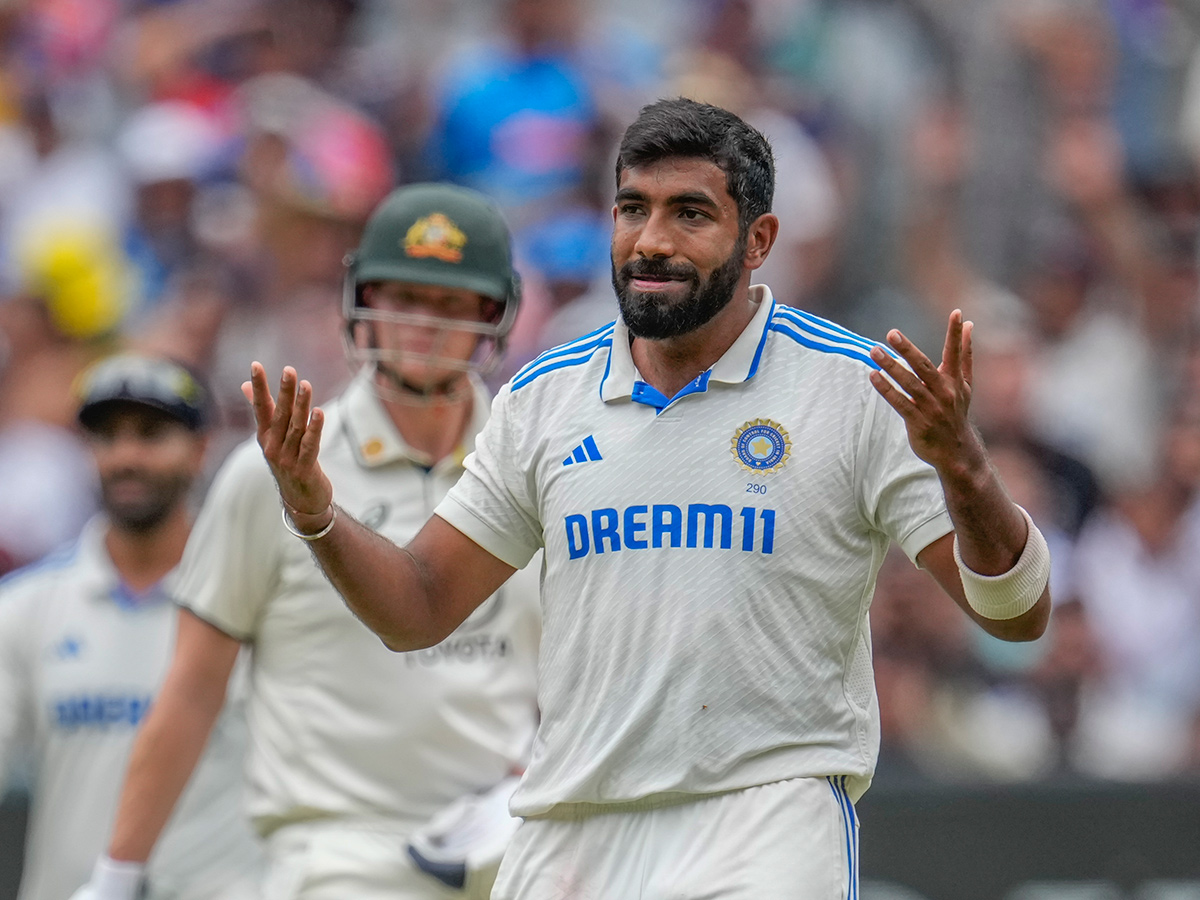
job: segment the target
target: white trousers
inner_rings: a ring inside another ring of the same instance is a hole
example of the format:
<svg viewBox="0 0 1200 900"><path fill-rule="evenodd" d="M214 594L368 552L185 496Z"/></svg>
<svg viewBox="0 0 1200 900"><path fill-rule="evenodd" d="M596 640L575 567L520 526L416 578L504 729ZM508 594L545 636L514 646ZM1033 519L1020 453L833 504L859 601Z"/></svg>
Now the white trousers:
<svg viewBox="0 0 1200 900"><path fill-rule="evenodd" d="M604 813L576 818L533 818L525 821L509 846L491 900L767 900L858 900L857 819L841 778L802 778L764 785L646 811Z"/></svg>
<svg viewBox="0 0 1200 900"><path fill-rule="evenodd" d="M388 822L330 820L284 826L267 838L267 874L264 882L263 900L488 900L491 884L470 883L462 890L452 889L416 867L407 852L408 828Z"/></svg>

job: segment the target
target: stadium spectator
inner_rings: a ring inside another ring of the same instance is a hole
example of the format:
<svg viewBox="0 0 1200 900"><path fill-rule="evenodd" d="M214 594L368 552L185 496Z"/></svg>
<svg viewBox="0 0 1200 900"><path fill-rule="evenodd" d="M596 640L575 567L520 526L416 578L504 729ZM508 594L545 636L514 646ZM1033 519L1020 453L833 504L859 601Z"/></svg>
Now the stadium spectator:
<svg viewBox="0 0 1200 900"><path fill-rule="evenodd" d="M1080 536L1073 564L1076 592L1100 650L1099 676L1086 686L1074 735L1074 764L1079 770L1110 778L1140 780L1195 770L1200 763L1196 741L1200 728L1200 656L1200 559L1194 550L1200 541L1200 407L1195 396L1184 396L1174 410L1154 475L1117 493L1110 504L1097 512Z"/></svg>
<svg viewBox="0 0 1200 900"><path fill-rule="evenodd" d="M868 337L880 340L889 327L899 327L915 344L933 353L942 341L942 324L952 309L959 309L978 326L987 341L1013 329L1026 313L1019 298L979 273L966 257L962 242L960 201L970 152L963 105L957 97L949 94L935 97L917 106L905 131L906 201L895 225L894 270L887 282L858 298L846 312L846 323Z"/></svg>
<svg viewBox="0 0 1200 900"><path fill-rule="evenodd" d="M770 84L733 59L721 53L703 50L681 54L673 63L674 75L671 93L720 106L738 114L770 139L778 170L788 174L778 185L773 210L780 220L780 233L770 258L754 276L755 283L771 284L773 293L781 302L807 308L818 302L829 278L840 236L841 200L832 169L823 149L773 98ZM728 32L714 32L707 39L712 44L729 37Z"/></svg>
<svg viewBox="0 0 1200 900"><path fill-rule="evenodd" d="M1110 272L1084 236L1067 223L1061 232L1048 235L1021 293L1029 304L1038 338L1029 381L1028 413L1031 433L1062 453L1082 460L1097 476L1104 487L1111 489L1143 479L1153 466L1161 431L1162 398L1156 378L1159 359L1139 325L1133 298L1112 280Z"/></svg>
<svg viewBox="0 0 1200 900"><path fill-rule="evenodd" d="M1037 467L1040 522L1072 539L1077 535L1084 522L1101 500L1101 487L1094 473L1085 463L1044 440L1035 432L1030 409L1036 365L1041 356L1041 336L1035 328L1028 307L1020 306L1017 317L1005 324L997 322L997 330L975 341L975 369L979 374L972 397L972 410L976 424L990 444L1009 446Z"/></svg>
<svg viewBox="0 0 1200 900"><path fill-rule="evenodd" d="M69 389L77 376L91 362L112 351L128 302L128 268L114 235L67 221L45 229L23 250L18 291L0 304L0 479L6 487L4 516L0 524L0 568L26 564L74 537L95 508L92 465L74 430L77 401Z"/></svg>
<svg viewBox="0 0 1200 900"><path fill-rule="evenodd" d="M189 104L175 101L147 105L130 116L116 142L121 162L133 185L134 212L123 236L124 249L137 273L136 295L126 328L134 327L138 320L149 315L166 298L173 279L196 263L200 250L193 227L193 205L198 183L217 156L221 138L218 126L208 114Z"/></svg>
<svg viewBox="0 0 1200 900"><path fill-rule="evenodd" d="M241 145L232 161L234 181L210 188L199 225L201 242L217 263L211 273L217 287L232 298L223 315L213 354L212 377L227 426L226 452L245 435L249 420L239 389L247 356L263 355L279 362L301 359L326 375L330 395L344 386L350 375L342 348L344 327L340 312L344 258L356 244L367 216L393 185L394 175L381 128L368 116L297 75L278 73L258 76L241 84L235 95Z"/></svg>
<svg viewBox="0 0 1200 900"><path fill-rule="evenodd" d="M766 51L756 64L767 66L775 81L789 84L802 118L807 118L834 161L841 188L842 220L837 262L817 311L843 320L857 304L900 277L900 224L908 214L910 169L907 164L910 123L935 99L954 92L955 60L940 21L929 11L955 5L859 0L797 4L775 4L759 2Z"/></svg>
<svg viewBox="0 0 1200 900"><path fill-rule="evenodd" d="M496 33L487 40L460 50L442 62L440 82L434 85L433 126L428 142L432 174L478 189L497 199L517 230L553 216L562 204L571 205L591 200L600 174L606 167L615 116L623 116L657 91L661 78L656 61L658 57L643 35L632 29L618 30L579 0L505 0L496 16Z"/></svg>
<svg viewBox="0 0 1200 900"><path fill-rule="evenodd" d="M516 234L517 265L524 272L522 309L514 326L508 354L491 379L498 387L541 352L586 333L610 320L614 312L609 283L608 249L611 230L611 215L585 206L560 211L550 219Z"/></svg>

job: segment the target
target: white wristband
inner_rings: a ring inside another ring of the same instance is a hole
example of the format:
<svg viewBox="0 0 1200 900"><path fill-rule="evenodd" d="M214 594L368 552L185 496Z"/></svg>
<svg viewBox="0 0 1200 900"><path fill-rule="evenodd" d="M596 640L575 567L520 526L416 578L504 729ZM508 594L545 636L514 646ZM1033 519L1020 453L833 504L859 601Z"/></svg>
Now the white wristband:
<svg viewBox="0 0 1200 900"><path fill-rule="evenodd" d="M1028 534L1025 546L1016 564L1007 572L994 576L981 575L968 568L962 560L956 534L953 546L954 557L959 570L965 596L970 606L983 617L994 620L1012 619L1025 613L1035 605L1047 586L1050 574L1050 558L1049 549L1044 536L1036 526L1026 510L1018 506L1027 523Z"/></svg>
<svg viewBox="0 0 1200 900"><path fill-rule="evenodd" d="M138 897L142 884L145 867L142 863L114 860L106 856L102 856L96 861L90 884L94 897L98 900L134 900Z"/></svg>

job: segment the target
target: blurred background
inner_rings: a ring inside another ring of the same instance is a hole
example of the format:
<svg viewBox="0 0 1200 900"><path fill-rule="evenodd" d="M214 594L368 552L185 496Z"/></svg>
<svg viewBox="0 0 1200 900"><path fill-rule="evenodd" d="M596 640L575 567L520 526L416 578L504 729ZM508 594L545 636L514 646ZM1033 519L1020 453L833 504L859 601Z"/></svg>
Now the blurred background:
<svg viewBox="0 0 1200 900"><path fill-rule="evenodd" d="M771 138L777 159L780 238L761 276L781 302L811 310L876 339L898 326L936 357L951 308L976 321L974 416L1014 497L1031 511L1053 546L1056 611L1049 635L1031 646L989 640L900 555L886 561L872 615L884 742L876 785L862 802L864 897L1192 900L1200 897L1200 162L1200 0L366 0L0 0L0 573L32 562L73 536L96 507L90 462L73 427L72 379L92 360L129 347L169 353L208 374L220 401L222 422L210 467L251 431L239 386L255 357L274 372L292 363L328 398L346 382L339 307L342 261L373 205L398 183L448 178L494 196L513 225L526 295L498 383L539 352L615 317L607 263L615 141L642 104L662 96L687 95L735 110ZM0 873L20 865L20 778L0 813Z"/></svg>

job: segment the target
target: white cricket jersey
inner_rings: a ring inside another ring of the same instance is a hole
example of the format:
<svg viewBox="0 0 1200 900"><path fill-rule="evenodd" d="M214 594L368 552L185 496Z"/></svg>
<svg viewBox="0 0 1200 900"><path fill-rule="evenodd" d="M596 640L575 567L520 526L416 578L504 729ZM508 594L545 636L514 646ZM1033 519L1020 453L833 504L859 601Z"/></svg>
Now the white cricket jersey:
<svg viewBox="0 0 1200 900"><path fill-rule="evenodd" d="M253 646L248 706L252 747L247 762L251 816L264 835L290 822L327 817L384 817L417 826L459 796L492 786L525 762L536 724L535 685L539 617L536 573L519 573L439 646L397 655L351 613L314 561L306 543L285 531L276 485L256 443L251 440L233 452L217 476L184 555L181 601L201 618ZM319 458L341 507L394 542L410 541L463 470L461 465L488 413L488 395L477 382L474 415L463 448L428 470L415 461L371 388L371 373L365 370L328 409Z"/></svg>
<svg viewBox="0 0 1200 900"><path fill-rule="evenodd" d="M935 471L912 453L902 420L868 383L870 342L808 313L776 305L766 287L754 286L757 314L722 359L669 400L640 379L631 357L628 331L620 321L538 357L501 390L465 475L435 512L503 561L519 567L544 545L543 634L539 674L540 724L529 769L513 800L514 815L539 815L561 804L655 803L802 776L847 775L856 798L868 785L878 752L878 722L867 615L878 568L891 539L911 557L952 528Z"/></svg>
<svg viewBox="0 0 1200 900"><path fill-rule="evenodd" d="M95 860L105 851L136 730L147 714L171 661L176 625L173 576L136 598L122 583L103 545L107 522L93 518L74 545L0 582L0 777L20 742L29 742L36 775L19 900L63 900L89 880ZM261 860L258 843L246 824L241 763L246 747L244 711L236 700L224 709L203 757L150 860L147 871L152 897L214 897L233 881L253 876Z"/></svg>

